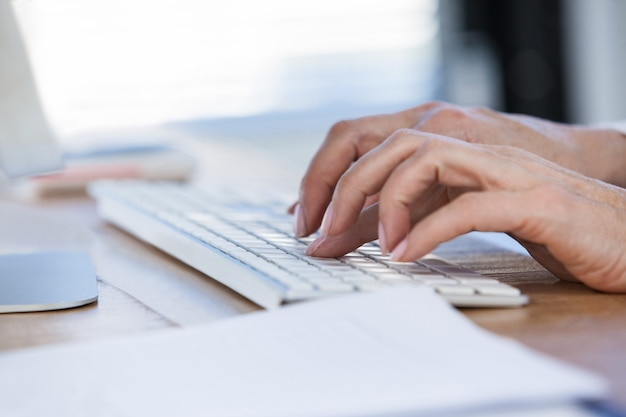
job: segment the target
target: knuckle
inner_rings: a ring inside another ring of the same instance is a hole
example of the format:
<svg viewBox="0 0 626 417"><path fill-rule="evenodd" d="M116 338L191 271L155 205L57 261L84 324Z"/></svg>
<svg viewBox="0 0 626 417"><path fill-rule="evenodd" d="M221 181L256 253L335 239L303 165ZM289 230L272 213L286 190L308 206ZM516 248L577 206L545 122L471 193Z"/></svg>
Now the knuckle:
<svg viewBox="0 0 626 417"><path fill-rule="evenodd" d="M333 124L330 129L327 135L328 140L331 140L349 135L356 131L356 124L354 120L342 120Z"/></svg>
<svg viewBox="0 0 626 417"><path fill-rule="evenodd" d="M430 100L416 107L415 109L422 111L432 111L438 108L449 106L451 104L442 101L436 100Z"/></svg>
<svg viewBox="0 0 626 417"><path fill-rule="evenodd" d="M380 136L376 129L372 129L373 122L373 117L365 117L365 118L341 120L335 123L330 129L327 135L326 142L341 141L351 143L361 156L382 142L385 138Z"/></svg>
<svg viewBox="0 0 626 417"><path fill-rule="evenodd" d="M354 178L355 177L354 172L354 168L352 167L346 171L339 179L335 188L335 194L342 194L347 191L353 190L357 184Z"/></svg>
<svg viewBox="0 0 626 417"><path fill-rule="evenodd" d="M567 212L571 210L572 204L572 195L560 186L553 183L548 183L546 184L541 184L534 189L531 197L538 211L537 212L538 215L547 214L561 219Z"/></svg>
<svg viewBox="0 0 626 417"><path fill-rule="evenodd" d="M450 146L450 142L444 137L417 131L415 129L403 128L395 131L392 135L387 138L383 144L385 146L396 149L403 149L412 153L427 153L432 154L447 146Z"/></svg>
<svg viewBox="0 0 626 417"><path fill-rule="evenodd" d="M318 183L317 179L315 178L311 175L307 173L302 178L300 182L300 189L303 190L307 190L317 185Z"/></svg>
<svg viewBox="0 0 626 417"><path fill-rule="evenodd" d="M441 121L452 122L456 123L464 121L470 117L467 110L460 107L456 106L449 105L449 106L442 107L436 110L432 113L432 118Z"/></svg>
<svg viewBox="0 0 626 417"><path fill-rule="evenodd" d="M341 176L337 182L334 191L334 196L345 195L350 194L356 191L362 185L360 179L359 173L357 171L357 165L353 165L346 171Z"/></svg>
<svg viewBox="0 0 626 417"><path fill-rule="evenodd" d="M448 145L448 142L438 138L432 137L427 139L421 144L420 149L421 153L432 155L443 151L444 147Z"/></svg>
<svg viewBox="0 0 626 417"><path fill-rule="evenodd" d="M428 111L418 125L420 130L430 132L436 133L449 130L451 125L458 129L466 127L474 118L473 114L475 109L470 108L470 109L450 104L439 104Z"/></svg>
<svg viewBox="0 0 626 417"><path fill-rule="evenodd" d="M476 106L469 109L471 113L475 113L479 115L485 116L489 116L497 114L497 112L485 106Z"/></svg>
<svg viewBox="0 0 626 417"><path fill-rule="evenodd" d="M413 129L406 128L402 128L397 130L384 141L393 145L406 142L408 140L413 140L415 136L416 131Z"/></svg>

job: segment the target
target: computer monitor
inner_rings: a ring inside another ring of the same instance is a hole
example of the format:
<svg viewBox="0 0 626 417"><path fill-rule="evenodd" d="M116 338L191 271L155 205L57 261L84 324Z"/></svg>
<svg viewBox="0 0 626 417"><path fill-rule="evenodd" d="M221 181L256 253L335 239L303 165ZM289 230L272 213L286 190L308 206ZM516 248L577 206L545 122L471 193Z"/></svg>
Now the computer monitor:
<svg viewBox="0 0 626 417"><path fill-rule="evenodd" d="M0 168L8 178L45 173L59 170L62 166L62 152L53 137L39 101L32 73L16 19L10 1L0 0L0 71Z"/></svg>
<svg viewBox="0 0 626 417"><path fill-rule="evenodd" d="M11 2L0 0L0 170L9 178L27 176L57 171L62 168L62 153L45 118L38 96L32 72ZM74 307L93 302L97 297L96 276L87 253L71 251L0 253L0 313L50 310Z"/></svg>

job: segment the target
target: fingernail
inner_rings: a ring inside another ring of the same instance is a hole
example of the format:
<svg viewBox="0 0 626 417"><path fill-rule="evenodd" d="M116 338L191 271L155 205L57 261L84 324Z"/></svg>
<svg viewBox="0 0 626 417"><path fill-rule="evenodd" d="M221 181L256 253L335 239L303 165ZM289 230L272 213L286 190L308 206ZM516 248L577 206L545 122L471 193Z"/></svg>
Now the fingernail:
<svg viewBox="0 0 626 417"><path fill-rule="evenodd" d="M304 214L304 210L298 202L294 209L294 233L296 237L302 237L307 236L306 223L306 219Z"/></svg>
<svg viewBox="0 0 626 417"><path fill-rule="evenodd" d="M408 242L406 238L405 238L395 247L391 253L391 260L394 261L399 261L402 257L406 251Z"/></svg>
<svg viewBox="0 0 626 417"><path fill-rule="evenodd" d="M314 256L315 253L323 243L327 240L327 236L321 236L315 240L306 248L305 253L306 255L310 256Z"/></svg>
<svg viewBox="0 0 626 417"><path fill-rule="evenodd" d="M321 234L324 235L328 235L332 223L333 217L333 202L331 201L328 206L324 215L321 226Z"/></svg>
<svg viewBox="0 0 626 417"><path fill-rule="evenodd" d="M386 242L386 238L384 230L383 224L379 222L378 227L378 233L379 245L381 250L384 255L387 255L389 252Z"/></svg>

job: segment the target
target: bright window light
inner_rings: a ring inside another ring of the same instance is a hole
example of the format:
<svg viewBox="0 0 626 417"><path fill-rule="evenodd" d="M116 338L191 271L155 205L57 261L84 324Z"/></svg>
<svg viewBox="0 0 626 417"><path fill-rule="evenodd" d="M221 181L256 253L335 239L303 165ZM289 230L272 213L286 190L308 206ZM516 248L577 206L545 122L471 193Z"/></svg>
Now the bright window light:
<svg viewBox="0 0 626 417"><path fill-rule="evenodd" d="M305 2L289 0L236 0L222 1L196 0L26 0L14 2L26 36L44 104L53 123L62 134L104 127L152 124L184 119L241 116L279 111L304 110L338 102L393 104L433 96L437 42L436 0L320 0Z"/></svg>

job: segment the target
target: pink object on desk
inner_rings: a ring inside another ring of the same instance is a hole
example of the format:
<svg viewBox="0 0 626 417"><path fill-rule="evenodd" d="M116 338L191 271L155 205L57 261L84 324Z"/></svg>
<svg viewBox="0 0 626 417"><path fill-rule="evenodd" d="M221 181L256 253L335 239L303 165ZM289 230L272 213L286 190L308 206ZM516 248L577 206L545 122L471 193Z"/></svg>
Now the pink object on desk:
<svg viewBox="0 0 626 417"><path fill-rule="evenodd" d="M126 155L119 155L112 157L78 159L75 163L72 159L65 170L59 173L34 178L31 182L32 192L41 197L80 193L84 192L87 184L95 180L108 179L138 179L172 181L185 181L192 175L195 165L194 160L190 157L177 151L168 150L159 152L133 153Z"/></svg>

